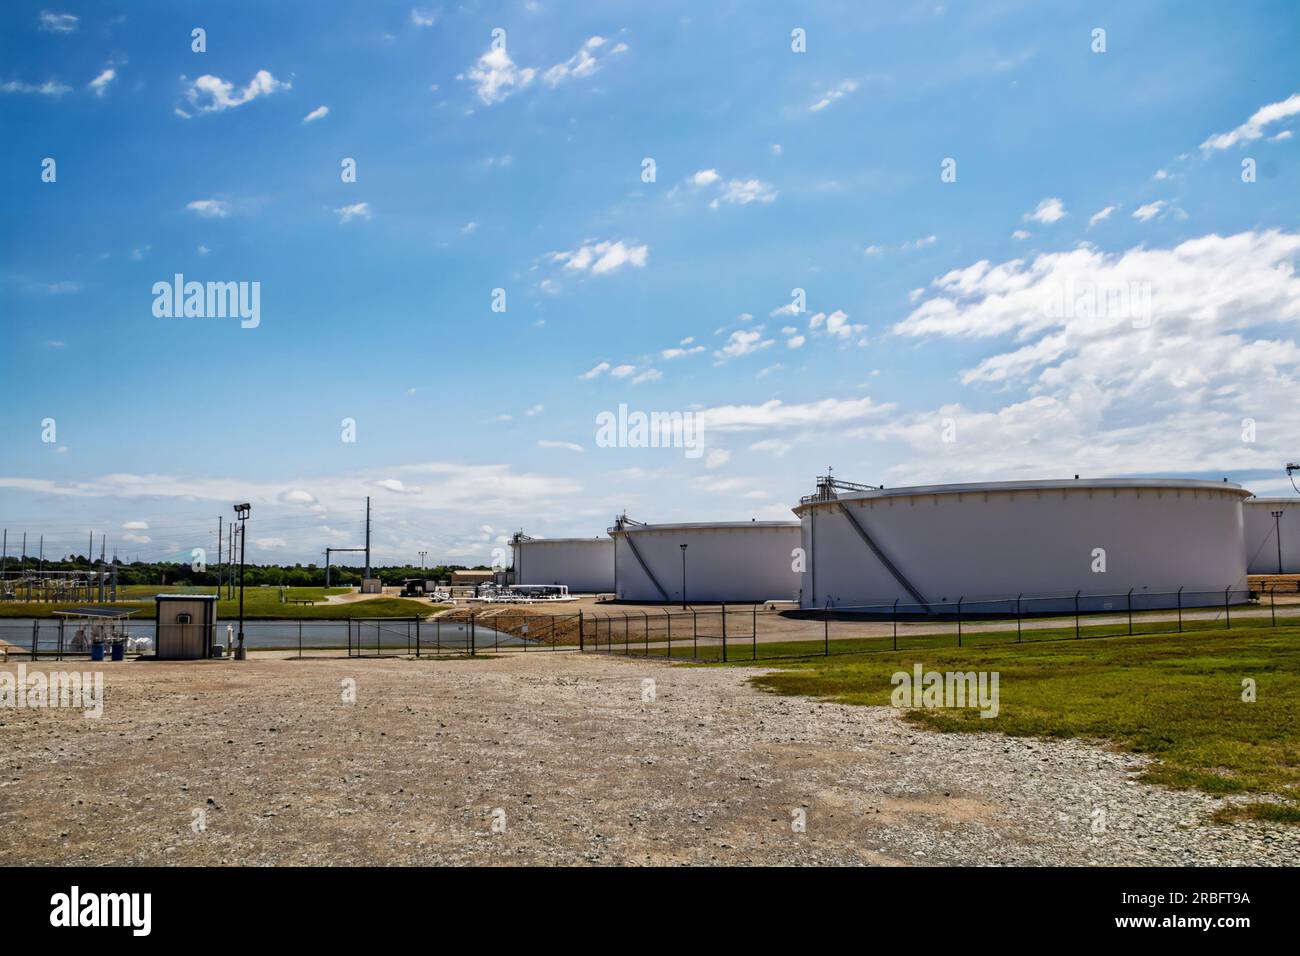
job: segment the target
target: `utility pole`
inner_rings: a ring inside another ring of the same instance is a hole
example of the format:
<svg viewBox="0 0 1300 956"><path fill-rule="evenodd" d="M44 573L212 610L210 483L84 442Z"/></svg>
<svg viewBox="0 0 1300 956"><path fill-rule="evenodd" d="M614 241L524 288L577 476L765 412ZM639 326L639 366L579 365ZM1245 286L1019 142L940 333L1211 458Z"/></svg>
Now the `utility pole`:
<svg viewBox="0 0 1300 956"><path fill-rule="evenodd" d="M368 580L371 576L371 523L370 496L366 497L366 522L365 545L365 573L364 577Z"/></svg>
<svg viewBox="0 0 1300 956"><path fill-rule="evenodd" d="M1285 513L1281 510L1271 511L1271 515L1275 520L1275 532L1277 547L1278 570L1277 572L1280 576L1283 572L1282 553L1280 535L1280 517Z"/></svg>
<svg viewBox="0 0 1300 956"><path fill-rule="evenodd" d="M221 562L222 556L223 528L223 520L224 516L219 516L218 535L217 562L216 575L218 580L217 593L219 599L221 590L221 574L222 566Z"/></svg>
<svg viewBox="0 0 1300 956"><path fill-rule="evenodd" d="M43 574L43 533L40 537L39 552L39 556L38 560L39 564L39 569Z"/></svg>
<svg viewBox="0 0 1300 956"><path fill-rule="evenodd" d="M24 576L25 576L26 542L26 533L24 530L22 544L22 554L21 569Z"/></svg>
<svg viewBox="0 0 1300 956"><path fill-rule="evenodd" d="M236 660L245 660L246 656L244 632L244 577L246 538L246 521L251 511L251 504L245 503L235 505L234 509L240 524L240 554L239 577L239 621L238 644L235 656Z"/></svg>

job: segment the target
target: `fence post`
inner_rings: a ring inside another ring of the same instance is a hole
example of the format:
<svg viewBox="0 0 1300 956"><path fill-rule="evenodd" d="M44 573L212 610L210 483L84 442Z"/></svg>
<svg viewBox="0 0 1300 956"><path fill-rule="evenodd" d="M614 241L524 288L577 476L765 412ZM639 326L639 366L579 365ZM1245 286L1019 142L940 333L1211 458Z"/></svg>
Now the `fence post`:
<svg viewBox="0 0 1300 956"><path fill-rule="evenodd" d="M727 662L727 633L726 610L726 605L724 601L721 606L721 623L722 645L722 662Z"/></svg>
<svg viewBox="0 0 1300 956"><path fill-rule="evenodd" d="M440 637L441 627L441 618L434 618L435 628L435 652L438 657L441 653L441 641Z"/></svg>
<svg viewBox="0 0 1300 956"><path fill-rule="evenodd" d="M34 663L38 658L39 621L40 620L33 620L32 646L31 653L31 658Z"/></svg>
<svg viewBox="0 0 1300 956"><path fill-rule="evenodd" d="M897 630L898 622L897 611L898 599L895 599L893 603L892 619L893 631L893 650L897 651Z"/></svg>
<svg viewBox="0 0 1300 956"><path fill-rule="evenodd" d="M1021 624L1021 600L1023 596L1023 592L1021 592L1016 599L1016 612L1017 634L1017 643L1022 643Z"/></svg>
<svg viewBox="0 0 1300 956"><path fill-rule="evenodd" d="M756 661L756 646L757 606L755 603L752 607L752 620L751 631L752 653L751 659Z"/></svg>
<svg viewBox="0 0 1300 956"><path fill-rule="evenodd" d="M964 595L959 598L957 605L957 644L959 648L962 647L962 619L961 614L962 604L964 600Z"/></svg>
<svg viewBox="0 0 1300 956"><path fill-rule="evenodd" d="M672 613L667 609L665 609L666 623L667 651L667 656L670 661L672 658L671 633L671 621Z"/></svg>
<svg viewBox="0 0 1300 956"><path fill-rule="evenodd" d="M298 658L302 659L303 654L302 639L302 620L298 619L298 647L299 653Z"/></svg>
<svg viewBox="0 0 1300 956"><path fill-rule="evenodd" d="M476 635L475 631L476 623L476 612L472 611L470 613L469 640L470 653L471 657L476 656Z"/></svg>
<svg viewBox="0 0 1300 956"><path fill-rule="evenodd" d="M648 612L642 611L644 621L645 635L644 633L645 656L649 657L650 650L649 647L649 629Z"/></svg>
<svg viewBox="0 0 1300 956"><path fill-rule="evenodd" d="M1226 628L1231 630L1231 625L1229 597L1231 587L1230 585L1225 588L1225 606Z"/></svg>
<svg viewBox="0 0 1300 956"><path fill-rule="evenodd" d="M1128 634L1131 637L1133 633L1132 614L1132 607L1131 600L1133 588L1130 588L1127 597Z"/></svg>
<svg viewBox="0 0 1300 956"><path fill-rule="evenodd" d="M624 624L624 632L625 656L630 656L630 620L628 612L623 612Z"/></svg>
<svg viewBox="0 0 1300 956"><path fill-rule="evenodd" d="M1272 626L1276 627L1275 593L1276 585L1275 584L1270 587L1270 598L1271 610Z"/></svg>
<svg viewBox="0 0 1300 956"><path fill-rule="evenodd" d="M416 656L418 660L421 656L421 636L420 629L421 619L417 616L415 620L416 628Z"/></svg>
<svg viewBox="0 0 1300 956"><path fill-rule="evenodd" d="M1079 599L1080 591L1077 590L1074 598L1075 606L1076 628L1076 639L1080 638L1079 607Z"/></svg>
<svg viewBox="0 0 1300 956"><path fill-rule="evenodd" d="M1180 586L1176 595L1177 599L1178 632L1178 634L1182 632L1181 594L1184 586Z"/></svg>
<svg viewBox="0 0 1300 956"><path fill-rule="evenodd" d="M692 640L693 642L693 660L698 660L698 621L697 614L694 608L691 608L693 628Z"/></svg>
<svg viewBox="0 0 1300 956"><path fill-rule="evenodd" d="M829 598L824 605L823 622L824 620L824 656L829 656Z"/></svg>

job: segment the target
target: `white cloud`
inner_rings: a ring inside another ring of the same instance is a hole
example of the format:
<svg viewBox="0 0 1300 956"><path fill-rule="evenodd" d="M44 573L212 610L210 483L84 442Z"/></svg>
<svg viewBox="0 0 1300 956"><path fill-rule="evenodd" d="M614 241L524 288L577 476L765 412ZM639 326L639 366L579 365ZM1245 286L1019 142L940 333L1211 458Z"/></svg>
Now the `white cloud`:
<svg viewBox="0 0 1300 956"><path fill-rule="evenodd" d="M602 361L592 368L579 376L580 379L589 380L596 378L605 372L609 371L611 367L610 363Z"/></svg>
<svg viewBox="0 0 1300 956"><path fill-rule="evenodd" d="M721 178L716 169L710 168L698 171L688 177L688 181L692 186L703 187L708 186L718 182Z"/></svg>
<svg viewBox="0 0 1300 956"><path fill-rule="evenodd" d="M1045 224L1052 224L1067 216L1062 200L1056 197L1050 197L1040 201L1034 211L1025 214L1023 218Z"/></svg>
<svg viewBox="0 0 1300 956"><path fill-rule="evenodd" d="M787 347L791 349L797 349L803 346L806 341L806 337L803 335L793 335L786 340Z"/></svg>
<svg viewBox="0 0 1300 956"><path fill-rule="evenodd" d="M1117 205L1108 205L1091 216L1088 224L1089 228L1096 224L1109 218L1118 207Z"/></svg>
<svg viewBox="0 0 1300 956"><path fill-rule="evenodd" d="M746 431L795 427L802 428L842 424L883 415L893 409L892 405L875 403L869 396L850 400L830 399L788 405L777 399L753 405L727 405L710 407L697 412L705 429L716 431Z"/></svg>
<svg viewBox="0 0 1300 956"><path fill-rule="evenodd" d="M1142 222L1146 222L1158 216L1167 205L1166 200L1157 200L1152 202L1138 207L1132 214L1132 218L1136 219Z"/></svg>
<svg viewBox="0 0 1300 956"><path fill-rule="evenodd" d="M783 148L781 144L777 143L770 144L770 149L773 154L779 156L783 154Z"/></svg>
<svg viewBox="0 0 1300 956"><path fill-rule="evenodd" d="M290 504L316 504L316 499L311 493L304 489L300 488L291 488L284 491L278 496L278 500L283 503Z"/></svg>
<svg viewBox="0 0 1300 956"><path fill-rule="evenodd" d="M555 440L544 440L537 440L537 446L546 449L558 449L579 452L584 452L583 446L570 442Z"/></svg>
<svg viewBox="0 0 1300 956"><path fill-rule="evenodd" d="M1011 238L1020 241L1022 241L1031 237L1030 233L1024 230L1017 229L1011 234Z"/></svg>
<svg viewBox="0 0 1300 956"><path fill-rule="evenodd" d="M914 250L933 245L937 242L937 236L933 234L914 240L905 242L900 246L904 250Z"/></svg>
<svg viewBox="0 0 1300 956"><path fill-rule="evenodd" d="M893 329L899 335L1007 339L1008 345L964 372L963 383L1025 389L1027 394L998 409L973 411L956 404L900 418L857 436L900 441L909 446L907 481L926 481L942 476L951 465L937 431L943 417L956 419L964 467L976 477L1043 477L1068 471L1096 474L1197 473L1274 468L1294 452L1291 429L1261 429L1257 442L1241 442L1242 422L1291 405L1300 381L1300 347L1293 338L1278 337L1278 328L1300 324L1300 281L1295 272L1300 234L1274 231L1196 237L1169 249L1134 248L1109 255L1089 246L995 265L983 261L934 280L935 294Z"/></svg>
<svg viewBox="0 0 1300 956"><path fill-rule="evenodd" d="M629 364L621 364L610 369L610 375L615 378L625 378L633 374L636 370L636 366Z"/></svg>
<svg viewBox="0 0 1300 956"><path fill-rule="evenodd" d="M286 548L288 543L285 538L277 537L264 537L254 539L254 544L259 548L265 550L282 550Z"/></svg>
<svg viewBox="0 0 1300 956"><path fill-rule="evenodd" d="M631 383L636 384L657 381L662 378L662 373L653 368L649 368L634 376Z"/></svg>
<svg viewBox="0 0 1300 956"><path fill-rule="evenodd" d="M201 256L206 256L210 253L210 249L206 245L200 244L196 249L197 254Z"/></svg>
<svg viewBox="0 0 1300 956"><path fill-rule="evenodd" d="M369 220L372 217L371 210L367 202L359 202L335 209L334 211L339 217L340 224L345 224L357 218Z"/></svg>
<svg viewBox="0 0 1300 956"><path fill-rule="evenodd" d="M864 248L864 254L869 256L878 255L884 252L884 248L879 245L869 245Z"/></svg>
<svg viewBox="0 0 1300 956"><path fill-rule="evenodd" d="M251 81L237 93L232 83L208 74L198 77L188 88L185 93L186 98L193 108L200 112L218 112L244 105L259 97L291 89L291 83L278 81L268 70L258 70Z"/></svg>
<svg viewBox="0 0 1300 956"><path fill-rule="evenodd" d="M660 354L663 359L668 360L674 359L705 351L705 347L701 345L688 347L672 347L662 350Z"/></svg>
<svg viewBox="0 0 1300 956"><path fill-rule="evenodd" d="M543 404L536 404L525 410L525 416L530 417L534 417L544 411L545 407Z"/></svg>
<svg viewBox="0 0 1300 956"><path fill-rule="evenodd" d="M763 327L760 326L751 330L746 329L736 330L731 333L726 345L712 354L721 361L748 355L773 345L773 340L762 338Z"/></svg>
<svg viewBox="0 0 1300 956"><path fill-rule="evenodd" d="M79 17L69 14L58 14L47 11L42 11L39 16L38 27L42 32L67 33L75 31L79 23Z"/></svg>
<svg viewBox="0 0 1300 956"><path fill-rule="evenodd" d="M88 87L94 95L101 98L106 94L108 87L116 78L116 70L112 68L106 68L93 79L89 82Z"/></svg>
<svg viewBox="0 0 1300 956"><path fill-rule="evenodd" d="M1268 104L1260 108L1244 123L1229 132L1210 136L1199 147L1203 151L1223 150L1235 145L1260 138L1268 126L1300 113L1300 93L1295 93L1285 100Z"/></svg>
<svg viewBox="0 0 1300 956"><path fill-rule="evenodd" d="M726 449L716 448L708 450L705 456L704 462L706 469L714 469L722 466L728 463L731 459L732 453Z"/></svg>
<svg viewBox="0 0 1300 956"><path fill-rule="evenodd" d="M206 199L192 201L186 205L186 209L195 212L200 216L206 218L225 218L229 216L231 211L231 205L228 201L213 199Z"/></svg>
<svg viewBox="0 0 1300 956"><path fill-rule="evenodd" d="M413 7L410 12L410 20L413 25L418 28L425 28L433 26L436 20L437 12L433 10L421 10Z"/></svg>
<svg viewBox="0 0 1300 956"><path fill-rule="evenodd" d="M582 272L590 271L593 275L616 271L627 264L638 269L644 267L648 256L648 245L637 245L619 241L587 241L574 251L549 253L549 261L563 264L566 269Z"/></svg>
<svg viewBox="0 0 1300 956"><path fill-rule="evenodd" d="M423 490L419 487L406 485L401 479L391 478L371 482L375 486L398 494L411 495L421 495Z"/></svg>
<svg viewBox="0 0 1300 956"><path fill-rule="evenodd" d="M475 87L475 91L480 101L486 105L502 102L512 94L528 87L534 79L537 71L533 68L519 69L503 47L488 49L465 74Z"/></svg>
<svg viewBox="0 0 1300 956"><path fill-rule="evenodd" d="M330 111L328 106L322 105L307 114L302 121L304 124L313 122L317 120L322 119L328 115Z"/></svg>
<svg viewBox="0 0 1300 956"><path fill-rule="evenodd" d="M542 79L547 85L553 87L567 80L590 76L603 66L608 57L626 52L628 48L625 43L618 43L602 53L608 42L604 37L594 36L589 38L577 52L567 60L551 67L544 72Z"/></svg>
<svg viewBox="0 0 1300 956"><path fill-rule="evenodd" d="M59 97L71 91L71 87L55 81L49 81L39 84L31 84L18 81L8 81L0 86L0 92L8 93L37 94L47 96Z"/></svg>
<svg viewBox="0 0 1300 956"><path fill-rule="evenodd" d="M842 82L826 92L809 107L810 111L816 112L824 110L837 100L855 91L858 87L858 83L854 80L849 79Z"/></svg>
<svg viewBox="0 0 1300 956"><path fill-rule="evenodd" d="M131 520L122 523L121 528L125 530L146 530L150 527L148 521L138 520Z"/></svg>
<svg viewBox="0 0 1300 956"><path fill-rule="evenodd" d="M778 193L771 184L757 179L740 180L734 179L726 183L720 196L711 201L710 208L717 208L721 202L736 205L747 205L753 202L772 203L777 197Z"/></svg>

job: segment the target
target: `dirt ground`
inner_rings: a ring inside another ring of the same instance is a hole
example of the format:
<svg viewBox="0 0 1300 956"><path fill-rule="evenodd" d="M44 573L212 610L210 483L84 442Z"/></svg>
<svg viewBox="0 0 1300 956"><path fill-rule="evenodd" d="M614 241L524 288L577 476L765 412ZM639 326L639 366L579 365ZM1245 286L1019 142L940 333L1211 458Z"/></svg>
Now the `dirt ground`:
<svg viewBox="0 0 1300 956"><path fill-rule="evenodd" d="M946 735L913 729L888 708L850 707L757 692L746 680L757 670L688 667L557 651L464 660L284 660L104 664L106 703L100 720L69 709L0 708L0 864L669 864L1300 863L1300 830L1251 822L1225 827L1204 824L1220 801L1204 795L1163 790L1133 781L1144 760L1080 743L1019 740L994 734ZM347 681L356 681L356 702L343 700ZM1095 832L1098 807L1109 823Z"/></svg>

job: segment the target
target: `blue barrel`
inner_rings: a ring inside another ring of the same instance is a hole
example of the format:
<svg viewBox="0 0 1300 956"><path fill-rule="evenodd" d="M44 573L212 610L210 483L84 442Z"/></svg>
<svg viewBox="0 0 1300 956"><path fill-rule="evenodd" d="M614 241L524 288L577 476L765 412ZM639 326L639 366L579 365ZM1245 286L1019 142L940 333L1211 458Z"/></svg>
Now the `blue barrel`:
<svg viewBox="0 0 1300 956"><path fill-rule="evenodd" d="M124 650L125 646L124 642L119 641L113 643L111 646L111 660L115 662L119 662L124 660Z"/></svg>
<svg viewBox="0 0 1300 956"><path fill-rule="evenodd" d="M102 662L104 659L104 645L101 643L92 643L91 648L91 662Z"/></svg>

